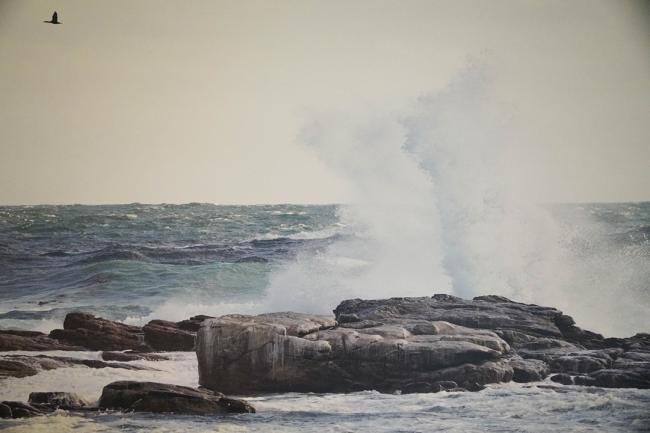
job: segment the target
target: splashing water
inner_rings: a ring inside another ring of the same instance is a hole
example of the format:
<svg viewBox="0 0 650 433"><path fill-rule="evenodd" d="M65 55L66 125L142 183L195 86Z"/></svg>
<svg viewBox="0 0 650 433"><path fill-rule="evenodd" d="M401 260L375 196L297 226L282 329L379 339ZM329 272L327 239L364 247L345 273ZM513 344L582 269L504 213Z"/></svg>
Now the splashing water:
<svg viewBox="0 0 650 433"><path fill-rule="evenodd" d="M499 101L490 92L490 79L484 67L471 67L442 91L422 98L407 115L323 115L307 129L304 138L323 161L350 184L353 205L340 209L340 219L355 236L339 240L318 255L302 255L271 276L265 309L327 312L342 299L354 297L375 298L394 296L429 295L435 292L450 292L465 297L494 293L522 301L559 307L576 318L579 325L611 335L622 335L650 329L650 246L647 237L632 248L617 246L598 220L581 211L578 218L559 206L537 205L529 192L540 179L521 176L527 172L521 144L517 142ZM636 218L649 219L641 207ZM592 211L602 211L594 204Z"/></svg>

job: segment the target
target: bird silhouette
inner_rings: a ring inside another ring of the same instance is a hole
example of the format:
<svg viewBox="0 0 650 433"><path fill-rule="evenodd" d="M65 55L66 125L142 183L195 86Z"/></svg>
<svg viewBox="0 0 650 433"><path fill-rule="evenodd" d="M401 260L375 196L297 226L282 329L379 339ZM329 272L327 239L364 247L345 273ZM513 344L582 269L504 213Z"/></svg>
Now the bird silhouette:
<svg viewBox="0 0 650 433"><path fill-rule="evenodd" d="M58 13L55 11L52 16L51 20L49 21L44 21L44 23L57 24L61 24L58 20Z"/></svg>

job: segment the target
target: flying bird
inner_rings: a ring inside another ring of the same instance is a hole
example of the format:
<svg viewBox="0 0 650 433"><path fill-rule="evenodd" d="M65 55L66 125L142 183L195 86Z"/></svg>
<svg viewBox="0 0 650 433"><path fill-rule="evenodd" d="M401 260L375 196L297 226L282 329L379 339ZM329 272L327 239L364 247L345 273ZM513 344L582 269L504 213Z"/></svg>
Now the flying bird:
<svg viewBox="0 0 650 433"><path fill-rule="evenodd" d="M49 21L44 21L44 23L57 24L61 24L58 20L58 15L56 11L55 11L52 16L51 20Z"/></svg>

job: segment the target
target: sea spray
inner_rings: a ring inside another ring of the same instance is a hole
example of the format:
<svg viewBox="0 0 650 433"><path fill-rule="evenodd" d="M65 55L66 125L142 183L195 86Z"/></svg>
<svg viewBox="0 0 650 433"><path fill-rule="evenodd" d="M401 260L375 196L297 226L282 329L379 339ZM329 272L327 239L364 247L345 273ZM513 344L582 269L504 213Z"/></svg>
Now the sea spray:
<svg viewBox="0 0 650 433"><path fill-rule="evenodd" d="M353 205L339 208L340 218L355 235L338 241L318 254L303 254L271 275L268 293L263 305L266 309L328 312L340 299L422 295L445 291L465 297L487 294L504 295L520 301L557 306L577 318L579 325L614 336L650 328L650 247L646 239L631 254L619 249L600 228L603 223L582 211L579 221L565 212L558 221L558 213L534 200L535 183L545 181L521 173L541 173L544 169L526 170L537 162L525 158L526 148L519 133L512 133L513 122L493 92L485 67L472 65L442 91L420 98L411 111L401 115L372 113L322 116L303 133L303 139L333 171L349 183Z"/></svg>

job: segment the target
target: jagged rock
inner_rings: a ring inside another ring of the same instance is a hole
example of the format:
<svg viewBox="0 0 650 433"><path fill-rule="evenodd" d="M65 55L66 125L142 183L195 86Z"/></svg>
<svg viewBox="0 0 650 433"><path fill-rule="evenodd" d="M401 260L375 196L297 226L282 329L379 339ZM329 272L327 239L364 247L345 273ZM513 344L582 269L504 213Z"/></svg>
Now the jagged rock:
<svg viewBox="0 0 650 433"><path fill-rule="evenodd" d="M140 353L127 351L125 352L102 352L101 356L103 360L108 361L116 361L127 362L140 360L153 361L159 361L170 360L167 357L160 355L148 353Z"/></svg>
<svg viewBox="0 0 650 433"><path fill-rule="evenodd" d="M89 403L76 394L67 392L31 392L28 401L31 404L40 404L49 406L53 408L72 409L82 408L83 407L88 406Z"/></svg>
<svg viewBox="0 0 650 433"><path fill-rule="evenodd" d="M99 318L89 314L77 312L68 313L64 321L64 329L56 329L50 332L49 337L70 344L84 347L93 350L115 350L138 349L143 347L143 332L141 328Z"/></svg>
<svg viewBox="0 0 650 433"><path fill-rule="evenodd" d="M46 335L42 333L34 331L12 330L0 330L0 351L11 351L15 350L30 351L59 350L83 350L83 348L66 344L50 338Z"/></svg>
<svg viewBox="0 0 650 433"><path fill-rule="evenodd" d="M182 329L176 323L162 320L153 320L143 327L144 335L144 339L148 346L159 351L190 351L194 350L195 340L195 333Z"/></svg>
<svg viewBox="0 0 650 433"><path fill-rule="evenodd" d="M116 409L126 411L151 412L161 413L172 412L178 414L187 414L204 415L230 413L254 413L255 409L244 401L227 398L220 393L204 389L196 389L174 385L150 382L121 381L112 383L104 387L99 402L99 407L103 409Z"/></svg>
<svg viewBox="0 0 650 433"><path fill-rule="evenodd" d="M479 384L510 380L513 370L504 363L490 363L509 350L508 344L491 331L470 329L444 322L435 322L395 320L396 325L385 319L380 326L357 329L334 327L336 323L331 317L289 313L275 313L256 316L231 315L205 321L198 333L197 354L199 361L200 384L211 389L240 393L302 391L325 392L342 392L369 389L396 391L413 382L454 381L458 383Z"/></svg>
<svg viewBox="0 0 650 433"><path fill-rule="evenodd" d="M550 372L549 366L544 361L532 359L520 359L513 359L509 362L513 369L513 381L522 383L540 381L547 377Z"/></svg>

